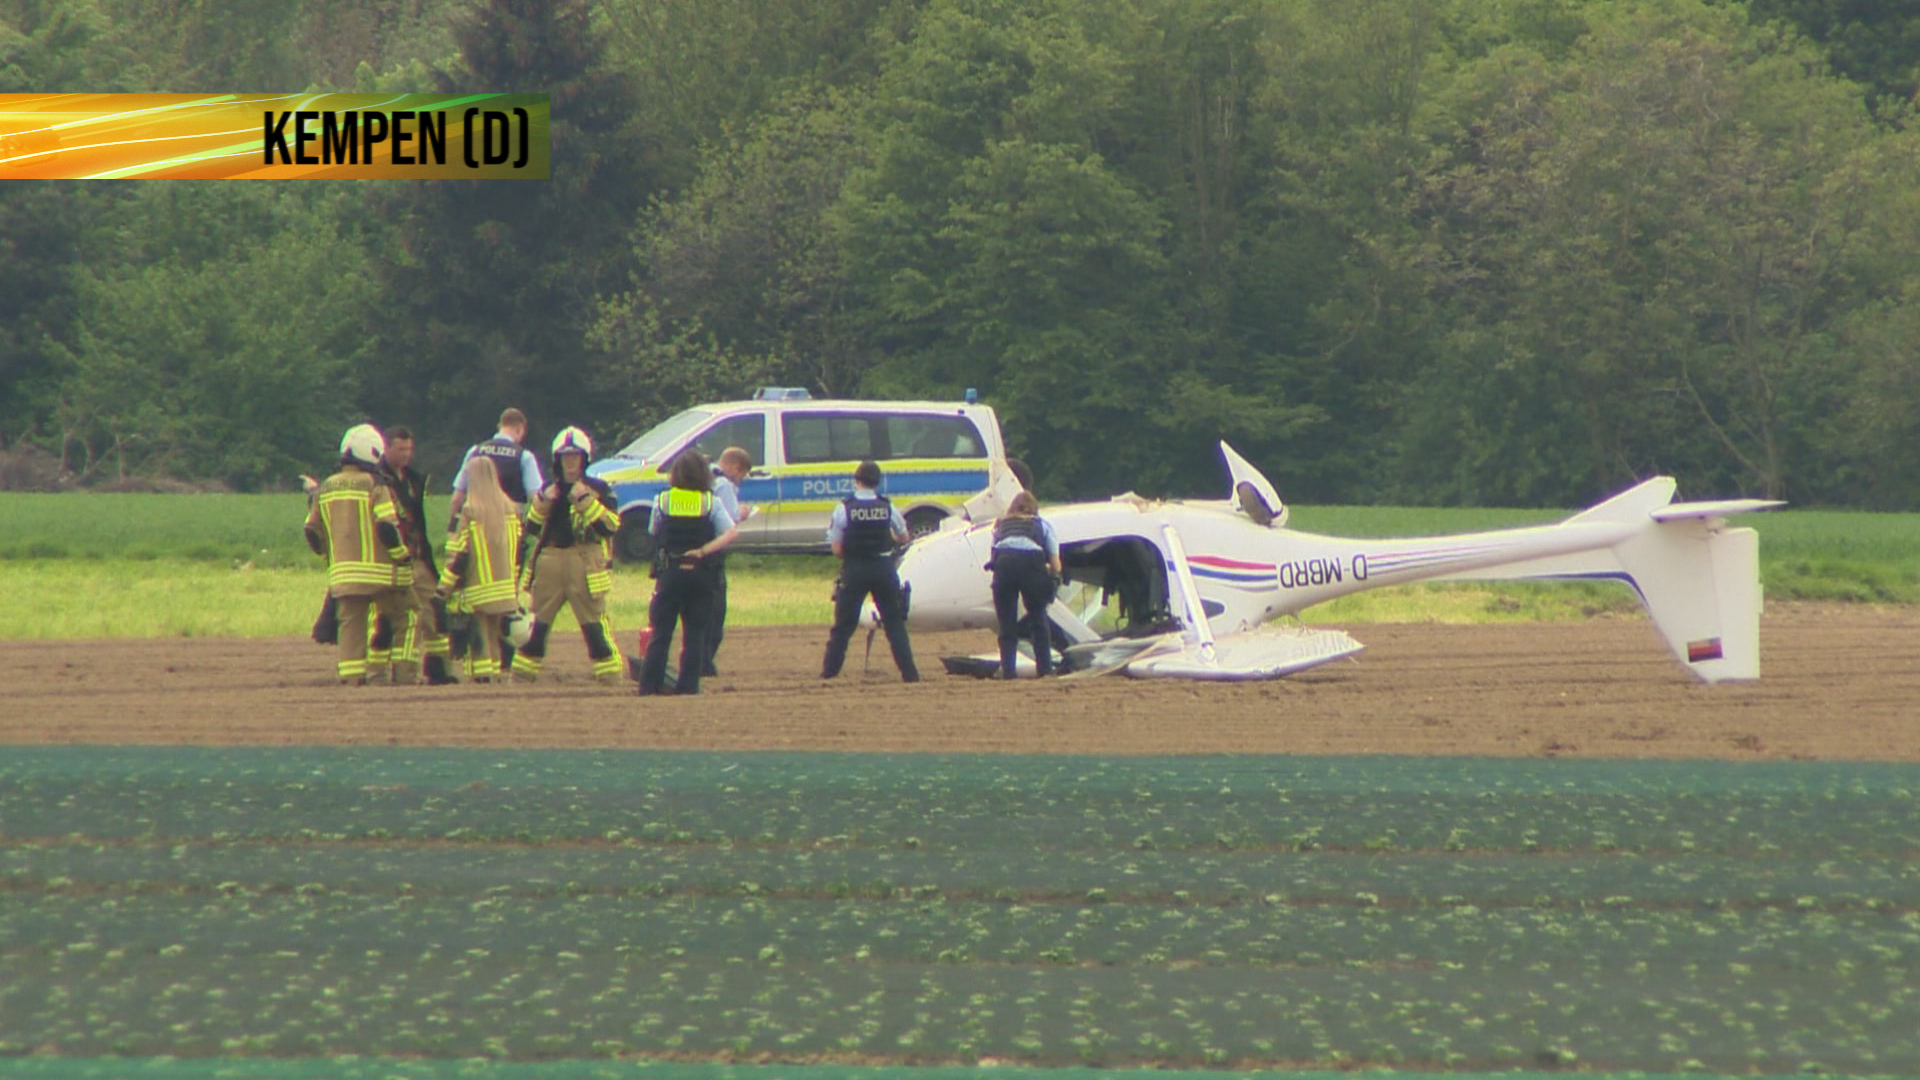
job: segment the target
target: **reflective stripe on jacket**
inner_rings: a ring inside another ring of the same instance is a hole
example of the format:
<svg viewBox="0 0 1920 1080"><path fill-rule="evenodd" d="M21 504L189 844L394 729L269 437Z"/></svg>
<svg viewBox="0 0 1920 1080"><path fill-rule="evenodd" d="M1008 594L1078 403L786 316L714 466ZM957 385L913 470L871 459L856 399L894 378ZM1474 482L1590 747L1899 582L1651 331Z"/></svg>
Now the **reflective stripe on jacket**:
<svg viewBox="0 0 1920 1080"><path fill-rule="evenodd" d="M466 605L476 606L516 600L516 559L521 530L518 519L509 514L499 535L489 537L479 522L463 518L463 526L449 538L446 550L446 565L440 575L440 584L447 588L461 588Z"/></svg>
<svg viewBox="0 0 1920 1080"><path fill-rule="evenodd" d="M328 572L329 588L339 595L363 595L382 589L403 586L411 582L410 553L404 544L388 545L379 539L379 525L386 524L398 529L399 519L390 491L368 471L349 467L328 477L319 487L306 525L326 536L329 563Z"/></svg>

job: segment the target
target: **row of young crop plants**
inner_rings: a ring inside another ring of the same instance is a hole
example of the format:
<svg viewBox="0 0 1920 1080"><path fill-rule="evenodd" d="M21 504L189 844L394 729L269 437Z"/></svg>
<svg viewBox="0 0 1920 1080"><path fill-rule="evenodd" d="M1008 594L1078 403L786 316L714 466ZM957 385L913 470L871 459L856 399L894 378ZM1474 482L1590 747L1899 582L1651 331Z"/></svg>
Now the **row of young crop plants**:
<svg viewBox="0 0 1920 1080"><path fill-rule="evenodd" d="M649 1059L1221 1066L1569 1067L1646 1070L1920 1072L1920 778L1912 769L1509 762L996 759L26 748L0 762L0 1053L316 1059L347 1053L430 1059Z"/></svg>
<svg viewBox="0 0 1920 1080"><path fill-rule="evenodd" d="M501 843L596 843L694 847L934 850L996 848L1154 852L1209 850L1404 852L1588 852L1866 855L1920 850L1920 790L1896 785L1721 791L1683 785L1620 791L1564 790L1321 790L1270 777L1205 779L1206 791L1144 777L1132 788L1065 783L1015 791L960 778L882 781L856 775L774 786L724 778L700 788L659 782L670 778L638 775L628 787L595 788L539 782L518 785L364 782L359 779L179 779L151 776L9 778L0 765L0 816L11 835L165 841L176 838L373 840L444 839Z"/></svg>
<svg viewBox="0 0 1920 1080"><path fill-rule="evenodd" d="M1253 851L1037 851L1008 847L985 850L762 849L749 847L533 846L478 843L318 843L199 842L165 845L77 842L0 847L0 881L54 881L110 890L245 888L282 891L309 886L354 891L432 890L455 895L503 887L527 893L591 893L640 897L769 895L824 900L901 897L996 901L1140 902L1182 904L1306 903L1390 907L1471 903L1492 907L1553 907L1579 910L1624 907L1920 910L1920 864L1905 858L1780 856L1469 853L1430 854L1276 853Z"/></svg>
<svg viewBox="0 0 1920 1080"><path fill-rule="evenodd" d="M1219 925L1209 949L1178 957L1145 927L1123 957L1124 928L1100 944L1013 907L977 913L984 930L932 937L935 904L869 909L864 934L832 933L834 956L805 935L784 901L632 917L624 904L586 904L596 934L487 898L418 922L405 910L356 923L322 897L283 919L227 899L184 904L171 921L234 928L238 936L125 932L96 918L75 924L57 946L0 951L0 1049L47 1048L67 1055L372 1054L527 1058L619 1054L928 1061L1019 1060L1035 1063L1366 1063L1472 1067L1579 1061L1607 1069L1911 1071L1920 1065L1920 996L1901 967L1854 956L1718 949L1720 935L1758 939L1731 925L1710 936L1680 927L1630 943L1600 932L1570 953L1469 936L1450 952L1430 948L1452 926L1383 923L1402 948L1389 956L1343 952L1341 923L1282 917L1267 923L1270 949L1292 951L1286 964L1248 962L1262 947ZM1081 909L1067 919L1186 920L1187 913ZM1809 942L1860 927L1774 928ZM1551 941L1572 929L1547 923L1505 926ZM712 922L734 931L675 930L673 923ZM1462 913L1431 912L1433 919L1461 923ZM1688 950L1704 936L1714 946L1695 956ZM1024 955L992 957L1001 944Z"/></svg>
<svg viewBox="0 0 1920 1080"><path fill-rule="evenodd" d="M1322 967L1391 967L1580 969L1596 976L1613 972L1730 973L1763 985L1812 973L1897 977L1920 964L1920 912L1879 910L1826 911L1802 907L1679 909L1616 904L1596 909L1482 907L1459 898L1441 904L1388 908L1363 895L1348 905L1266 901L1246 905L1025 903L599 894L526 894L522 892L353 894L318 886L262 892L231 882L216 890L90 892L56 879L41 891L22 888L0 901L0 934L55 958L113 947L141 955L300 952L308 955L366 948L402 954L421 949L538 952L619 947L633 959L702 956L731 962L776 959L803 965L846 963L1262 968L1278 971Z"/></svg>

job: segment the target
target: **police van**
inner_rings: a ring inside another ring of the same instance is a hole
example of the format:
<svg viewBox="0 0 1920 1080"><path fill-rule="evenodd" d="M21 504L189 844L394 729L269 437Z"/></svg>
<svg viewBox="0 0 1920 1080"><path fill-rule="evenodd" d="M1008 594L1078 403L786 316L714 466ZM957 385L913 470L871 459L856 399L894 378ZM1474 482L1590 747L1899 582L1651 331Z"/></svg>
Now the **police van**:
<svg viewBox="0 0 1920 1080"><path fill-rule="evenodd" d="M987 486L995 463L1007 464L1004 444L993 409L976 403L970 390L965 402L815 400L804 389L762 388L751 401L699 405L659 424L619 451L590 465L589 472L612 486L623 520L616 544L622 558L638 561L650 558L653 546L646 528L653 498L666 488L673 459L691 447L714 461L729 445L744 448L756 463L738 493L754 512L741 527L735 550L823 552L831 510L852 492L852 473L861 460L872 458L885 474L881 491L903 515L914 536L931 532Z"/></svg>

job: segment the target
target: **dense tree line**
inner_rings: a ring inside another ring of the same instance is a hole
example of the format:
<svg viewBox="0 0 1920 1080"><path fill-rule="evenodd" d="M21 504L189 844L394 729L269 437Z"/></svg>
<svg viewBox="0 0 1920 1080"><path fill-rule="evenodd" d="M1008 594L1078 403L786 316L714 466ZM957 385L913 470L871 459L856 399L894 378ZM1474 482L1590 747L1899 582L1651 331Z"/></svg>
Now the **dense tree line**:
<svg viewBox="0 0 1920 1080"><path fill-rule="evenodd" d="M358 418L412 424L439 470L508 403L528 409L539 433L581 422L612 446L684 405L782 382L842 396L950 398L977 386L1050 496L1217 488L1213 441L1227 437L1301 501L1575 505L1657 471L1678 474L1689 493L1782 495L1804 504L1920 508L1920 148L1913 127L1920 13L1860 0L594 0L0 0L0 91L493 90L554 95L554 180L540 185L478 182L293 184L0 182L0 446L38 445L91 477L136 473L218 478L240 489L271 489L326 463L336 431Z"/></svg>

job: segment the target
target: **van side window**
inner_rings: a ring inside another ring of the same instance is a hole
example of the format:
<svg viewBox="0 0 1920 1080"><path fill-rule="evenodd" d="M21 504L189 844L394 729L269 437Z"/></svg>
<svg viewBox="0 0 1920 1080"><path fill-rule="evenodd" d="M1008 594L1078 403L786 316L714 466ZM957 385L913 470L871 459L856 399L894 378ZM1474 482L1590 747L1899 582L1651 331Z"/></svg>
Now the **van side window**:
<svg viewBox="0 0 1920 1080"><path fill-rule="evenodd" d="M887 442L893 459L910 458L946 459L951 458L977 458L986 456L984 441L971 421L960 415L905 415L886 416Z"/></svg>
<svg viewBox="0 0 1920 1080"><path fill-rule="evenodd" d="M870 457L884 457L884 443L876 439L874 429L881 419L877 417L824 414L789 414L783 416L785 456L789 464L854 461ZM884 440L885 431L883 426L878 434Z"/></svg>
<svg viewBox="0 0 1920 1080"><path fill-rule="evenodd" d="M748 413L723 420L702 433L690 446L699 449L712 463L729 446L739 446L750 454L756 467L764 465L766 461L765 415L760 413Z"/></svg>

